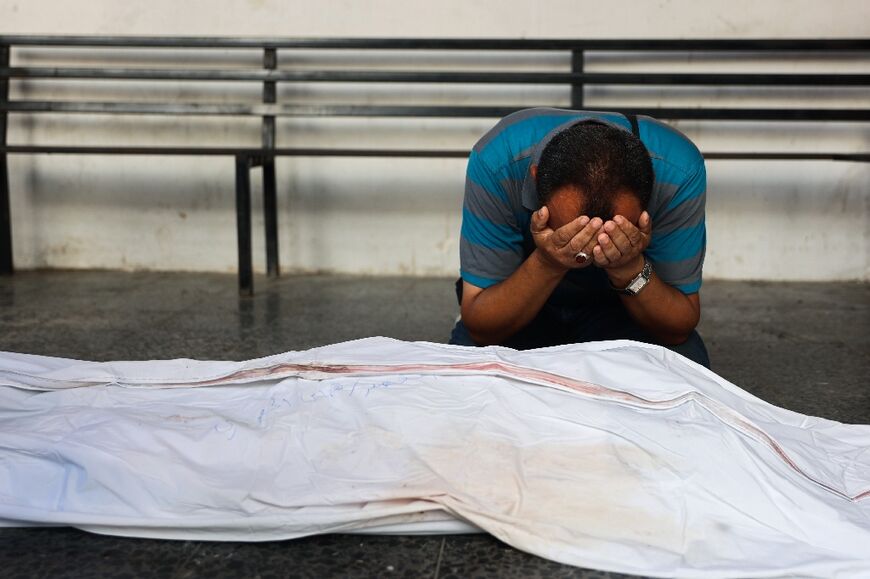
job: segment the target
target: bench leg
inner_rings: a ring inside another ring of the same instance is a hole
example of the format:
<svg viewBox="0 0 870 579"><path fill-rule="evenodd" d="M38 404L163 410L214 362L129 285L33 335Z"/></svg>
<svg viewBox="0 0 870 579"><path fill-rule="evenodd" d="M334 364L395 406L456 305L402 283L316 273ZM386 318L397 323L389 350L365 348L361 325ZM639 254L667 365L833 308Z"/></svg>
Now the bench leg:
<svg viewBox="0 0 870 579"><path fill-rule="evenodd" d="M238 155L236 159L236 206L237 228L238 258L239 292L242 296L253 296L253 277L252 254L250 183L250 175L251 159L244 155Z"/></svg>
<svg viewBox="0 0 870 579"><path fill-rule="evenodd" d="M267 271L268 277L276 277L280 276L279 265L278 222L277 209L275 160L273 158L263 160L263 202L265 225L265 236Z"/></svg>
<svg viewBox="0 0 870 579"><path fill-rule="evenodd" d="M0 275L11 275L14 270L13 264L10 197L7 160L8 156L3 152L0 156ZM0 112L0 145L6 145L7 125L7 112ZM2 46L0 50L0 67L8 68L10 61L10 46ZM0 82L0 101L5 103L8 99L9 83L4 77Z"/></svg>
<svg viewBox="0 0 870 579"><path fill-rule="evenodd" d="M7 158L5 154L0 157L0 274L5 275L11 275L14 271L12 249L11 218Z"/></svg>

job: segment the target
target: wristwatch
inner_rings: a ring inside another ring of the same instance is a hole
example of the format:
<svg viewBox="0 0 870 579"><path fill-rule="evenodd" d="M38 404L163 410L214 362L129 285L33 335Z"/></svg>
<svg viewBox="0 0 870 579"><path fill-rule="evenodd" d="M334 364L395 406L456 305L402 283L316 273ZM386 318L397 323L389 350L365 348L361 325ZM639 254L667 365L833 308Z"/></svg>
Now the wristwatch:
<svg viewBox="0 0 870 579"><path fill-rule="evenodd" d="M624 288L617 288L611 285L613 289L621 293L633 296L639 294L646 286L649 282L652 275L652 267L649 261L644 256L644 265L640 273Z"/></svg>

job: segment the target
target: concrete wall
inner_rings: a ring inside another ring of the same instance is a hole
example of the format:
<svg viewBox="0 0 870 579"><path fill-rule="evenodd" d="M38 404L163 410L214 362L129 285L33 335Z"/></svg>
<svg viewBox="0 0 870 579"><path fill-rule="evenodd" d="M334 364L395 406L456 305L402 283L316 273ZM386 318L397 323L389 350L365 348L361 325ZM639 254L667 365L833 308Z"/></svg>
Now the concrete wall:
<svg viewBox="0 0 870 579"><path fill-rule="evenodd" d="M633 2L517 1L345 1L255 0L79 2L0 0L0 33L336 36L552 37L866 37L870 6L866 1L754 1L742 0ZM230 159L52 157L15 156L10 163L16 265L20 267L113 268L234 271L233 167ZM460 160L316 159L281 159L278 164L281 258L283 270L419 275L456 273L464 162ZM710 161L709 180L707 278L831 280L870 279L870 165L824 162L754 162ZM160 117L15 115L10 118L10 143L201 144L259 144L259 124L254 120L221 118L177 119ZM278 142L280 146L309 145L469 147L495 120L278 120ZM794 124L681 122L676 125L706 150L752 149L787 150L870 150L870 131L866 124L822 123ZM676 95L650 88L642 92L608 88L586 92L588 108L638 104L717 102L767 107L784 99L794 105L868 107L866 89L758 91L740 96L729 90L692 90ZM261 87L252 85L176 84L109 83L95 88L68 81L15 83L14 98L175 99L207 98L219 102L257 101ZM776 60L748 62L737 54L719 58L665 54L653 59L606 53L588 61L587 70L734 70L750 66L755 70L783 70ZM568 106L570 96L565 88L525 89L483 86L463 101L469 104L535 104L543 100ZM312 56L282 51L278 65L364 67L375 60L403 69L402 58L383 54L367 56L326 52ZM538 70L567 70L566 56L535 53L520 55L487 55L450 66L472 70L480 65ZM456 91L444 86L421 86L413 89L384 86L364 88L371 102L397 103L456 102ZM341 102L361 87L309 86L281 87L281 99L297 102ZM195 59L221 67L260 61L258 52L242 50L211 55L193 52ZM97 56L82 49L67 57L72 65L120 64L128 55ZM788 66L791 71L834 71L831 58L819 57ZM39 64L55 53L30 49L15 52L14 64ZM262 218L255 219L255 263L262 270ZM143 59L141 65L173 66L172 52ZM870 59L854 58L839 67L870 72ZM446 55L433 52L425 55L426 67L444 67Z"/></svg>

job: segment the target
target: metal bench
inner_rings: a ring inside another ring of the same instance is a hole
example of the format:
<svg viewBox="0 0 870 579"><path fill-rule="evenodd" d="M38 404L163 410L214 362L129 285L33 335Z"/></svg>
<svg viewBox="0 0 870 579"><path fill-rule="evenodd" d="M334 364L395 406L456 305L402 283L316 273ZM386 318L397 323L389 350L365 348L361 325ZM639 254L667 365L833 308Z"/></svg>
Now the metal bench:
<svg viewBox="0 0 870 579"><path fill-rule="evenodd" d="M539 102L536 106L566 106L584 109L584 93L594 86L671 87L870 87L870 73L710 73L584 72L584 62L595 53L773 54L788 60L799 60L809 54L850 56L870 54L870 39L806 40L585 40L581 39L531 40L489 39L330 39L56 36L0 36L0 273L13 274L12 236L7 155L16 154L223 156L235 159L239 286L241 295L253 294L250 169L262 166L267 268L268 276L279 276L275 157L287 156L374 157L467 157L468 150L396 148L363 149L350 147L290 148L275 146L277 117L321 117L498 118L531 105L513 106L330 104L277 103L276 83L441 83L460 86L488 84L509 85L562 85L570 88L570 102ZM263 135L260 147L98 146L60 145L27 145L7 143L8 114L29 115L44 113L68 113L260 117ZM262 83L262 102L232 103L187 102L122 102L50 100L10 100L10 82L49 79L139 81L208 81ZM134 55L126 67L11 66L14 49L32 48L110 50L121 48L186 50L256 49L262 51L262 67L222 69L211 67L136 68ZM606 107L621 113L648 115L664 120L743 121L800 121L869 122L869 108L757 108L689 106L655 107ZM565 72L415 70L415 55L428 49L466 56L492 51L564 53L566 66ZM406 64L405 69L298 69L277 67L280 51L396 51ZM703 151L706 159L721 159L870 161L870 151L801 152L747 151Z"/></svg>

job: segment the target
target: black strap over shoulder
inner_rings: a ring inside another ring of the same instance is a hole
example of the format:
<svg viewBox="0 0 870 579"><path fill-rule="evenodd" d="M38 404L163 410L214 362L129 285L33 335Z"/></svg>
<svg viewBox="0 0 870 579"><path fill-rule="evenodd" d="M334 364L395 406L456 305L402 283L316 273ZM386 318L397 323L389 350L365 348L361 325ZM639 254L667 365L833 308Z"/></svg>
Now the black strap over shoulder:
<svg viewBox="0 0 870 579"><path fill-rule="evenodd" d="M626 117L630 123L632 132L636 137L640 138L638 124L637 115L631 114L627 114Z"/></svg>

